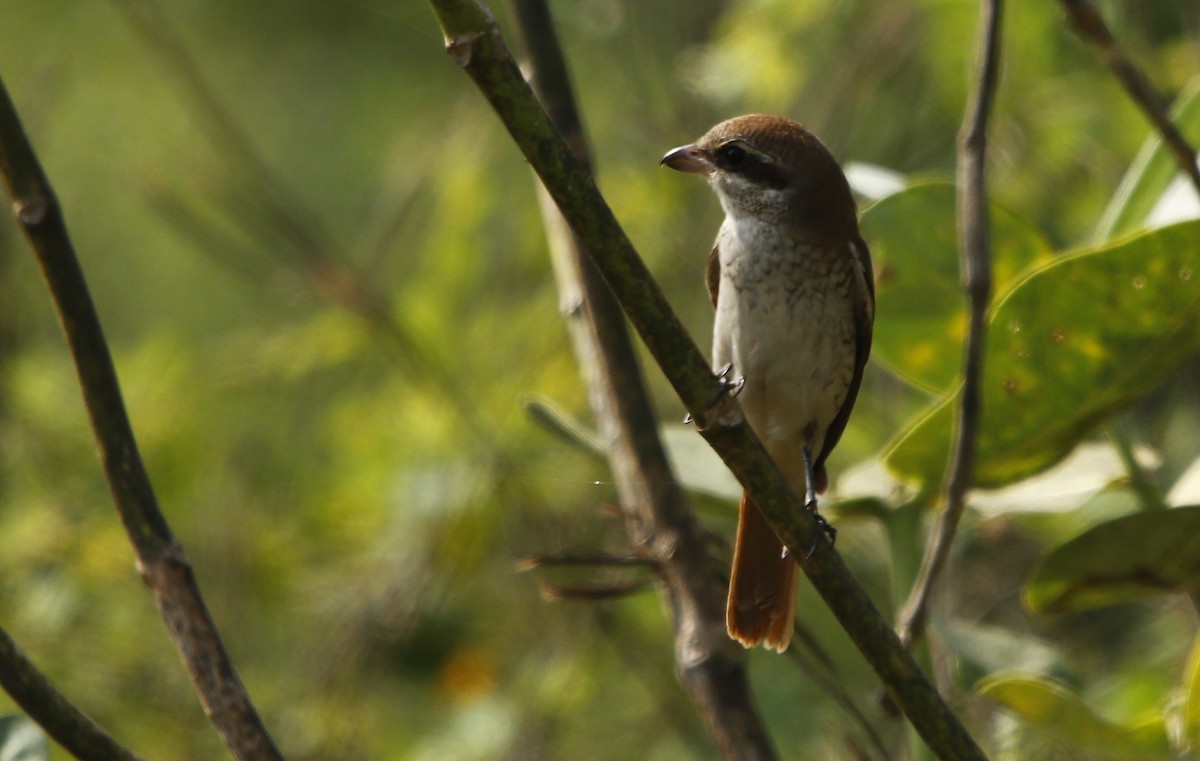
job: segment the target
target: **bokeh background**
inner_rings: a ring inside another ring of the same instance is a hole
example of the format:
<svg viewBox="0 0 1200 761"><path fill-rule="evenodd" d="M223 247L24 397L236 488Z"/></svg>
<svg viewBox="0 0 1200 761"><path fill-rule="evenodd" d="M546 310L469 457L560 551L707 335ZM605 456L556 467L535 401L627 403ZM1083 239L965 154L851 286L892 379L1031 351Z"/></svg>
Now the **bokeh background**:
<svg viewBox="0 0 1200 761"><path fill-rule="evenodd" d="M425 3L375 0L174 0L170 3L5 0L0 6L0 71L60 198L112 346L132 417L160 502L189 555L237 666L286 755L294 759L680 759L716 756L674 676L668 612L653 590L606 603L545 600L537 574L517 573L516 560L529 554L626 547L605 463L552 435L528 413L534 400L591 425L553 282L531 174L486 104L442 50L441 32ZM708 343L710 314L700 274L720 213L706 187L656 167L659 156L725 117L750 111L781 112L808 123L842 160L882 166L909 179L951 178L975 42L976 4L943 0L569 0L552 3L593 147L599 181L615 211L701 346ZM0 623L76 702L133 749L152 759L222 758L225 752L204 717L134 565L98 467L71 366L32 257L11 218L0 218ZM1068 30L1056 3L1010 3L1003 80L994 123L990 183L994 200L1034 225L1057 250L1085 243L1149 129L1095 55ZM1170 599L1062 620L1034 620L1020 608L1019 586L1047 536L1066 537L1089 520L1068 509L1036 524L1002 511L971 517L944 610L1039 634L1075 674L1107 674L1089 692L1112 717L1127 719L1168 699L1186 659L1196 616L1185 600ZM750 661L758 697L785 757L843 757L853 722L790 661L756 651ZM1200 70L1200 10L1192 2L1102 2L1123 43L1171 96ZM1155 449L1165 485L1196 455L1197 388L1187 368L1120 421L1139 444ZM830 469L840 474L873 459L930 397L873 364L857 412ZM876 681L809 591L800 608L839 669L843 686L889 743L902 743L903 729L876 710ZM846 519L838 545L885 610L895 605L892 547L876 523ZM1020 730L974 706L965 714L994 750L1020 744ZM646 369L664 426L677 430L683 410L652 367ZM696 506L717 535L730 535L733 504L708 494ZM515 47L503 2L492 6ZM605 582L594 573L556 581Z"/></svg>

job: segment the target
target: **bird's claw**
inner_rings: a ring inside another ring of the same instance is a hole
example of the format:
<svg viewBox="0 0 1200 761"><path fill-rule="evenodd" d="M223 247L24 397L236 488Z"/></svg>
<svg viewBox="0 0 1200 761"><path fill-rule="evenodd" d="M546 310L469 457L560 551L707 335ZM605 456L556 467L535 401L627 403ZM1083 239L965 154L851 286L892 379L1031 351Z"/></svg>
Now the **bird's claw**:
<svg viewBox="0 0 1200 761"><path fill-rule="evenodd" d="M806 509L812 516L815 523L813 540L805 557L806 561L810 559L820 547L823 537L828 535L831 549L836 544L837 530L817 511L816 501L812 500L806 504Z"/></svg>
<svg viewBox="0 0 1200 761"><path fill-rule="evenodd" d="M731 398L736 398L741 392L745 385L745 376L740 376L735 379L730 379L729 374L733 367L732 363L728 363L714 374L720 384L717 390L706 404L704 409L711 410L727 395ZM684 419L684 424L689 424L693 422L693 417L689 412Z"/></svg>
<svg viewBox="0 0 1200 761"><path fill-rule="evenodd" d="M707 410L713 408L727 395L731 398L736 398L741 392L745 385L745 376L740 376L735 379L730 379L729 375L733 368L732 363L728 363L715 374L720 384L717 390L706 406Z"/></svg>

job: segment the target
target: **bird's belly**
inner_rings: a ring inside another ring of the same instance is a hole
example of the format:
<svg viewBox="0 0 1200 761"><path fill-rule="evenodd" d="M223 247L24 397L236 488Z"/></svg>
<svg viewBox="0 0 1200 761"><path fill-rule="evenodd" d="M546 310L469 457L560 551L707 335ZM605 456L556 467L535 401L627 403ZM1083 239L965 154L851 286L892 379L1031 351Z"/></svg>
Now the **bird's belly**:
<svg viewBox="0 0 1200 761"><path fill-rule="evenodd" d="M733 365L732 376L746 378L739 400L748 422L780 465L790 474L802 474L802 450L809 445L814 459L820 458L826 432L844 402L853 376L855 360L854 318L851 301L832 283L787 284L768 277L752 285L721 282L714 332L714 366Z"/></svg>

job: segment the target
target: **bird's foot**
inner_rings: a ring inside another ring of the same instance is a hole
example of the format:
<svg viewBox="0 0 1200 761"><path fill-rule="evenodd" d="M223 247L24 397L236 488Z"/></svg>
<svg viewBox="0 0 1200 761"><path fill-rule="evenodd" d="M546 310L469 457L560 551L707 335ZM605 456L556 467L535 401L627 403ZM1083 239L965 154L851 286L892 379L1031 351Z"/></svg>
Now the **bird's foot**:
<svg viewBox="0 0 1200 761"><path fill-rule="evenodd" d="M727 363L721 370L714 374L720 383L720 385L713 398L708 404L709 408L713 407L723 398L728 394L732 398L736 398L744 388L746 380L744 376L740 376L734 379L729 378L733 367L732 363Z"/></svg>
<svg viewBox="0 0 1200 761"><path fill-rule="evenodd" d="M810 559L820 547L823 537L828 536L830 548L834 547L836 543L837 531L818 511L816 499L812 498L806 504L806 511L812 516L815 523L814 536L805 560Z"/></svg>
<svg viewBox="0 0 1200 761"><path fill-rule="evenodd" d="M729 376L733 366L731 362L722 367L715 375L720 384L713 396L706 404L705 409L710 410L726 397L735 398L740 394L745 384L745 376L740 376L733 380ZM684 419L684 424L690 424L694 419L689 412Z"/></svg>

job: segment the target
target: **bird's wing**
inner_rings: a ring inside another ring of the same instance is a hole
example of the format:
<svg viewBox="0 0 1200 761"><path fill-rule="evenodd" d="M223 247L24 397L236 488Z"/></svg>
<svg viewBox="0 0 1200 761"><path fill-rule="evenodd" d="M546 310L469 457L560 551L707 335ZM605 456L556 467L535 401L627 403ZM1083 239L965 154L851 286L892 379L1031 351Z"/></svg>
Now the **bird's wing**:
<svg viewBox="0 0 1200 761"><path fill-rule="evenodd" d="M855 403L860 387L865 367L870 353L875 307L875 295L873 271L868 247L859 235L849 244L859 263L864 280L864 289L862 296L866 302L866 309L855 311L856 320L855 331L856 352L854 372L844 402L827 430L823 447L819 458L815 466L816 471L823 473L825 460L839 440L844 431ZM818 476L818 481L825 480Z"/></svg>
<svg viewBox="0 0 1200 761"><path fill-rule="evenodd" d="M715 244L708 258L705 274L707 289L715 309L717 304L720 281L720 269L719 246Z"/></svg>

